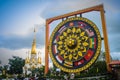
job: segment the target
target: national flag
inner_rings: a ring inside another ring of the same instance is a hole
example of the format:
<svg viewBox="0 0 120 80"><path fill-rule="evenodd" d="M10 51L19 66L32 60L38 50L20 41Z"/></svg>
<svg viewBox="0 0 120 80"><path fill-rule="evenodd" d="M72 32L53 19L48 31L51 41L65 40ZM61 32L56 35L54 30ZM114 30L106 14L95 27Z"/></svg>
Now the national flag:
<svg viewBox="0 0 120 80"><path fill-rule="evenodd" d="M54 44L56 44L59 38L59 32L57 32L53 38L54 38L53 43Z"/></svg>
<svg viewBox="0 0 120 80"><path fill-rule="evenodd" d="M73 64L73 62L69 61L64 61L64 63L65 63L72 66Z"/></svg>
<svg viewBox="0 0 120 80"><path fill-rule="evenodd" d="M88 50L86 55L84 57L87 61L92 57L93 53L93 51L92 50Z"/></svg>
<svg viewBox="0 0 120 80"><path fill-rule="evenodd" d="M54 54L58 53L57 46L58 45L53 45L53 50Z"/></svg>
<svg viewBox="0 0 120 80"><path fill-rule="evenodd" d="M60 36L56 36L56 41L58 41L59 37Z"/></svg>
<svg viewBox="0 0 120 80"><path fill-rule="evenodd" d="M59 55L57 55L56 58L58 62L62 63L63 62L63 58Z"/></svg>
<svg viewBox="0 0 120 80"><path fill-rule="evenodd" d="M84 22L78 22L79 27L81 28L87 26Z"/></svg>
<svg viewBox="0 0 120 80"><path fill-rule="evenodd" d="M61 34L66 28L66 26L62 26L59 30L58 32Z"/></svg>
<svg viewBox="0 0 120 80"><path fill-rule="evenodd" d="M84 63L84 60L83 59L75 62L74 61L74 66L78 66Z"/></svg>
<svg viewBox="0 0 120 80"><path fill-rule="evenodd" d="M78 26L79 28L83 28L83 26Z"/></svg>
<svg viewBox="0 0 120 80"><path fill-rule="evenodd" d="M97 47L96 42L97 41L95 37L94 40L94 48L96 48Z"/></svg>
<svg viewBox="0 0 120 80"><path fill-rule="evenodd" d="M63 57L59 55L58 54L58 58L63 61Z"/></svg>
<svg viewBox="0 0 120 80"><path fill-rule="evenodd" d="M69 61L64 61L64 65L68 67L72 67L73 66L73 62Z"/></svg>
<svg viewBox="0 0 120 80"><path fill-rule="evenodd" d="M90 37L93 36L94 36L94 32L90 29L86 29L85 31L87 32Z"/></svg>
<svg viewBox="0 0 120 80"><path fill-rule="evenodd" d="M90 39L90 43L89 47L92 48L96 48L96 38L90 38L89 41Z"/></svg>
<svg viewBox="0 0 120 80"><path fill-rule="evenodd" d="M75 23L71 22L69 24L70 27L74 26L74 24Z"/></svg>
<svg viewBox="0 0 120 80"><path fill-rule="evenodd" d="M64 66L71 67L72 67L72 66L64 63Z"/></svg>
<svg viewBox="0 0 120 80"><path fill-rule="evenodd" d="M56 43L57 42L55 38L53 42L54 43Z"/></svg>

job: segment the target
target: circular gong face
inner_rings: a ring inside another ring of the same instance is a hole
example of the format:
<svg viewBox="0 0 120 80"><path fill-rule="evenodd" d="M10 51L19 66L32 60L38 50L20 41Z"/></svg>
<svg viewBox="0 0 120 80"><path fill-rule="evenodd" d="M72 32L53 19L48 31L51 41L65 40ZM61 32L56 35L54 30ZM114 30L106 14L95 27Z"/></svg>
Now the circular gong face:
<svg viewBox="0 0 120 80"><path fill-rule="evenodd" d="M51 37L50 38L50 43L49 50L50 56L52 60L55 65L56 66L62 70L66 72L73 72L73 73L82 71L86 69L92 65L95 61L99 55L101 47L101 38L100 33L96 25L91 21L85 18L81 17L73 17L65 20L58 24L57 26L52 33Z"/></svg>

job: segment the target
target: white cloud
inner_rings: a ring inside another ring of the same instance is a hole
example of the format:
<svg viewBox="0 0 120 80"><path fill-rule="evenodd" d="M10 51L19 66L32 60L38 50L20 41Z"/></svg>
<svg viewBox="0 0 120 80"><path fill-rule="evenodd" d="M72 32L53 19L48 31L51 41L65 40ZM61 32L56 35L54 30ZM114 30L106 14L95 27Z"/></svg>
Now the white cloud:
<svg viewBox="0 0 120 80"><path fill-rule="evenodd" d="M45 20L41 15L42 12L45 8L47 4L47 3L43 5L42 3L42 5L38 4L29 4L29 3L25 5L24 4L22 5L13 6L17 8L13 9L12 10L14 11L9 11L8 9L9 16L11 17L8 17L5 21L3 18L4 21L1 26L2 27L1 29L3 30L0 30L2 32L0 32L1 34L0 35L7 36L7 37L10 36L15 36L13 35L22 36L26 36L24 37L28 36L32 31L33 33L33 28L34 28L36 24L41 25L45 25ZM19 11L14 10L16 9ZM6 17L5 14L4 17Z"/></svg>
<svg viewBox="0 0 120 80"><path fill-rule="evenodd" d="M49 9L45 10L44 9L43 15L45 15L46 16L47 14L47 18L48 18L60 15L71 12L83 9L90 7L94 7L93 6L101 4L102 2L99 1L101 0L75 0L77 1L71 0L66 0L64 1L55 1L49 5ZM57 4L57 6L52 5L54 4Z"/></svg>
<svg viewBox="0 0 120 80"><path fill-rule="evenodd" d="M56 8L60 8L62 10L71 10L82 9L87 8L92 6L97 5L101 3L99 0L78 0L74 1L72 0L70 1L68 0L63 3L62 1L58 6L59 7L54 7ZM65 6L66 6L66 7L65 8Z"/></svg>
<svg viewBox="0 0 120 80"><path fill-rule="evenodd" d="M16 50L12 50L5 48L0 48L0 56L1 54L0 59L1 60L3 65L6 64L8 64L8 59L12 58L12 56L18 56L24 58L25 58L26 52L28 49L24 49Z"/></svg>
<svg viewBox="0 0 120 80"><path fill-rule="evenodd" d="M13 20L14 24L9 25L12 27L8 29L5 29L3 33L1 33L2 35L7 36L11 36L15 35L20 36L27 36L33 32L33 28L35 27L35 24L42 25L46 24L45 23L45 19L39 16L35 15L34 15L33 19L31 16L26 16L26 17L21 19L17 21L18 20L14 21ZM40 25L39 27L41 27Z"/></svg>
<svg viewBox="0 0 120 80"><path fill-rule="evenodd" d="M112 1L106 0L101 0L101 2L103 2L106 10L108 11L108 9L111 13L109 14L113 13L117 13L120 12L120 11L119 7L120 9L119 1L115 1L111 0Z"/></svg>
<svg viewBox="0 0 120 80"><path fill-rule="evenodd" d="M0 48L0 56L1 54L0 59L2 61L2 65L7 64L8 64L9 61L7 60L13 57L11 56L18 56L24 59L27 57L26 52L30 51L32 49L24 49L12 50L5 48ZM39 49L37 47L37 52L41 51L39 52L41 52L42 63L44 66L45 62L45 50L44 46Z"/></svg>
<svg viewBox="0 0 120 80"><path fill-rule="evenodd" d="M120 52L112 52L111 55L112 59L115 60L120 60Z"/></svg>

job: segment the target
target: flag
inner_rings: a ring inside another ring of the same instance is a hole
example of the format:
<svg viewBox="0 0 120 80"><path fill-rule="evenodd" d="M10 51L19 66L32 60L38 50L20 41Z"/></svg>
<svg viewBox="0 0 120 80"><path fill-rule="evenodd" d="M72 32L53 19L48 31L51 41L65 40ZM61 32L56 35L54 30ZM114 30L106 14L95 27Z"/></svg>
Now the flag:
<svg viewBox="0 0 120 80"><path fill-rule="evenodd" d="M74 24L75 23L71 22L69 24L70 27L74 26Z"/></svg>
<svg viewBox="0 0 120 80"><path fill-rule="evenodd" d="M56 41L58 41L59 37L57 34Z"/></svg>
<svg viewBox="0 0 120 80"><path fill-rule="evenodd" d="M72 66L64 63L64 66L71 67L72 67Z"/></svg>
<svg viewBox="0 0 120 80"><path fill-rule="evenodd" d="M88 26L83 22L78 22L78 25L81 27L83 27Z"/></svg>
<svg viewBox="0 0 120 80"><path fill-rule="evenodd" d="M64 61L64 65L68 67L72 67L73 66L73 62L69 61Z"/></svg>
<svg viewBox="0 0 120 80"><path fill-rule="evenodd" d="M90 38L90 43L89 47L92 48L96 48L96 38Z"/></svg>
<svg viewBox="0 0 120 80"><path fill-rule="evenodd" d="M83 59L75 62L74 61L74 66L78 66L84 63L84 60Z"/></svg>
<svg viewBox="0 0 120 80"><path fill-rule="evenodd" d="M53 42L54 43L56 43L57 42L55 38Z"/></svg>
<svg viewBox="0 0 120 80"><path fill-rule="evenodd" d="M88 50L86 55L84 57L87 61L92 57L93 53L93 51L92 50Z"/></svg>
<svg viewBox="0 0 120 80"><path fill-rule="evenodd" d="M58 45L53 45L53 50L54 54L58 53L57 46Z"/></svg>
<svg viewBox="0 0 120 80"><path fill-rule="evenodd" d="M66 26L63 26L57 31L61 34L66 28Z"/></svg>
<svg viewBox="0 0 120 80"><path fill-rule="evenodd" d="M94 32L90 29L86 29L85 31L87 32L90 37L93 36L94 36Z"/></svg>
<svg viewBox="0 0 120 80"><path fill-rule="evenodd" d="M72 62L70 61L64 61L64 63L71 65L72 65Z"/></svg>
<svg viewBox="0 0 120 80"><path fill-rule="evenodd" d="M56 58L58 62L62 63L63 62L63 58L59 55L57 55Z"/></svg>

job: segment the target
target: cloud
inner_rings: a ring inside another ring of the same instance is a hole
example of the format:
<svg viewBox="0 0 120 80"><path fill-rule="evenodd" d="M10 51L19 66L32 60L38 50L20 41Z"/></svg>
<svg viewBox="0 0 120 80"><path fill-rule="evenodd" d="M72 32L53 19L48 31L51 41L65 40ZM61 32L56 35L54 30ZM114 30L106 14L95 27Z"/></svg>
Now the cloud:
<svg viewBox="0 0 120 80"><path fill-rule="evenodd" d="M12 50L5 48L0 48L0 56L1 54L0 59L1 60L3 65L6 64L8 64L8 59L12 58L12 56L18 56L24 58L25 58L25 54L28 49L24 49L16 50Z"/></svg>
<svg viewBox="0 0 120 80"><path fill-rule="evenodd" d="M32 31L28 36L24 37L25 36L21 37L23 36L12 36L8 37L4 36L0 36L1 37L0 42L0 47L3 48L16 49L26 48L30 48L32 44L34 36L34 34ZM37 33L36 36L36 42L37 46L44 46L45 40L45 32L44 27L42 28L40 28Z"/></svg>
<svg viewBox="0 0 120 80"><path fill-rule="evenodd" d="M37 18L33 18L29 16L31 15L27 16L23 18L22 18L19 20L11 21L11 24L10 24L6 25L6 27L5 29L1 30L0 29L1 33L0 35L6 36L10 37L8 36L22 36L26 37L27 36L32 32L33 32L33 26L34 28L36 23L37 24L42 25L39 27L44 26L45 26L45 19L42 18L38 16L33 15ZM7 28L8 25L9 25L9 28Z"/></svg>
<svg viewBox="0 0 120 80"><path fill-rule="evenodd" d="M36 33L37 41L37 46L43 46L45 42L44 43L45 39L45 17L44 19L41 15L42 10L43 11L47 4L48 3L45 3L41 4L41 1L31 1L27 3L26 2L28 1L23 1L17 2L19 1L13 2L15 1L10 2L6 2L2 1L4 2L3 4L5 5L1 5L0 10L1 14L0 15L0 48L16 49L29 48L31 47L33 39L34 34L33 33L34 27L36 28L37 34Z"/></svg>
<svg viewBox="0 0 120 80"><path fill-rule="evenodd" d="M46 18L49 18L60 15L71 12L78 10L79 10L93 6L100 4L102 3L98 0L75 0L77 1L71 0L64 0L66 1L55 0L54 2L48 3L50 4L46 7L47 8L43 10L42 15L43 16ZM54 5L52 4L56 4L56 6Z"/></svg>
<svg viewBox="0 0 120 80"><path fill-rule="evenodd" d="M9 60L7 60L12 58L12 56L18 56L24 59L27 57L26 52L31 51L31 48L26 48L13 50L6 48L0 48L0 56L1 54L0 59L2 61L2 65L8 64ZM37 50L35 51L39 52L40 51L41 52L41 56L40 56L42 59L42 63L44 66L45 62L45 59L44 61L45 57L45 53L44 55L45 51L45 47L43 45L41 48L37 48Z"/></svg>
<svg viewBox="0 0 120 80"><path fill-rule="evenodd" d="M120 52L112 52L111 55L112 59L115 60L120 60Z"/></svg>
<svg viewBox="0 0 120 80"><path fill-rule="evenodd" d="M105 8L105 10L108 10L112 12L110 13L116 13L120 12L119 7L120 9L120 4L119 6L120 1L107 0L101 0L102 3L103 1Z"/></svg>
<svg viewBox="0 0 120 80"><path fill-rule="evenodd" d="M104 0L101 0L102 4L103 3L105 11L105 15L107 27L108 33L110 35L114 34L118 34L120 29L120 27L118 26L120 26L119 22L120 20L119 16L120 12L120 7L119 3L120 1Z"/></svg>
<svg viewBox="0 0 120 80"><path fill-rule="evenodd" d="M26 1L23 0L19 1L8 1L4 2L3 0L3 3L0 8L0 13L1 11L0 16L0 35L7 36L15 36L13 35L21 36L25 36L25 37L29 35L33 30L32 30L35 25L35 24L39 24L40 25L45 26L45 17L44 19L41 15L42 10L43 11L47 4L48 3L41 4L42 1ZM1 1L0 3L2 3Z"/></svg>
<svg viewBox="0 0 120 80"><path fill-rule="evenodd" d="M119 16L120 12L118 13L110 14L109 12L106 16L107 27L108 31L108 32L110 35L115 34L113 35L120 34L120 30L119 32L120 28L120 24L119 23L120 19ZM115 16L112 16L113 15Z"/></svg>
<svg viewBox="0 0 120 80"><path fill-rule="evenodd" d="M111 34L109 35L108 33L109 39L109 43L111 53L112 52L120 52L120 44L119 46L120 40L120 33L115 33L117 34Z"/></svg>

